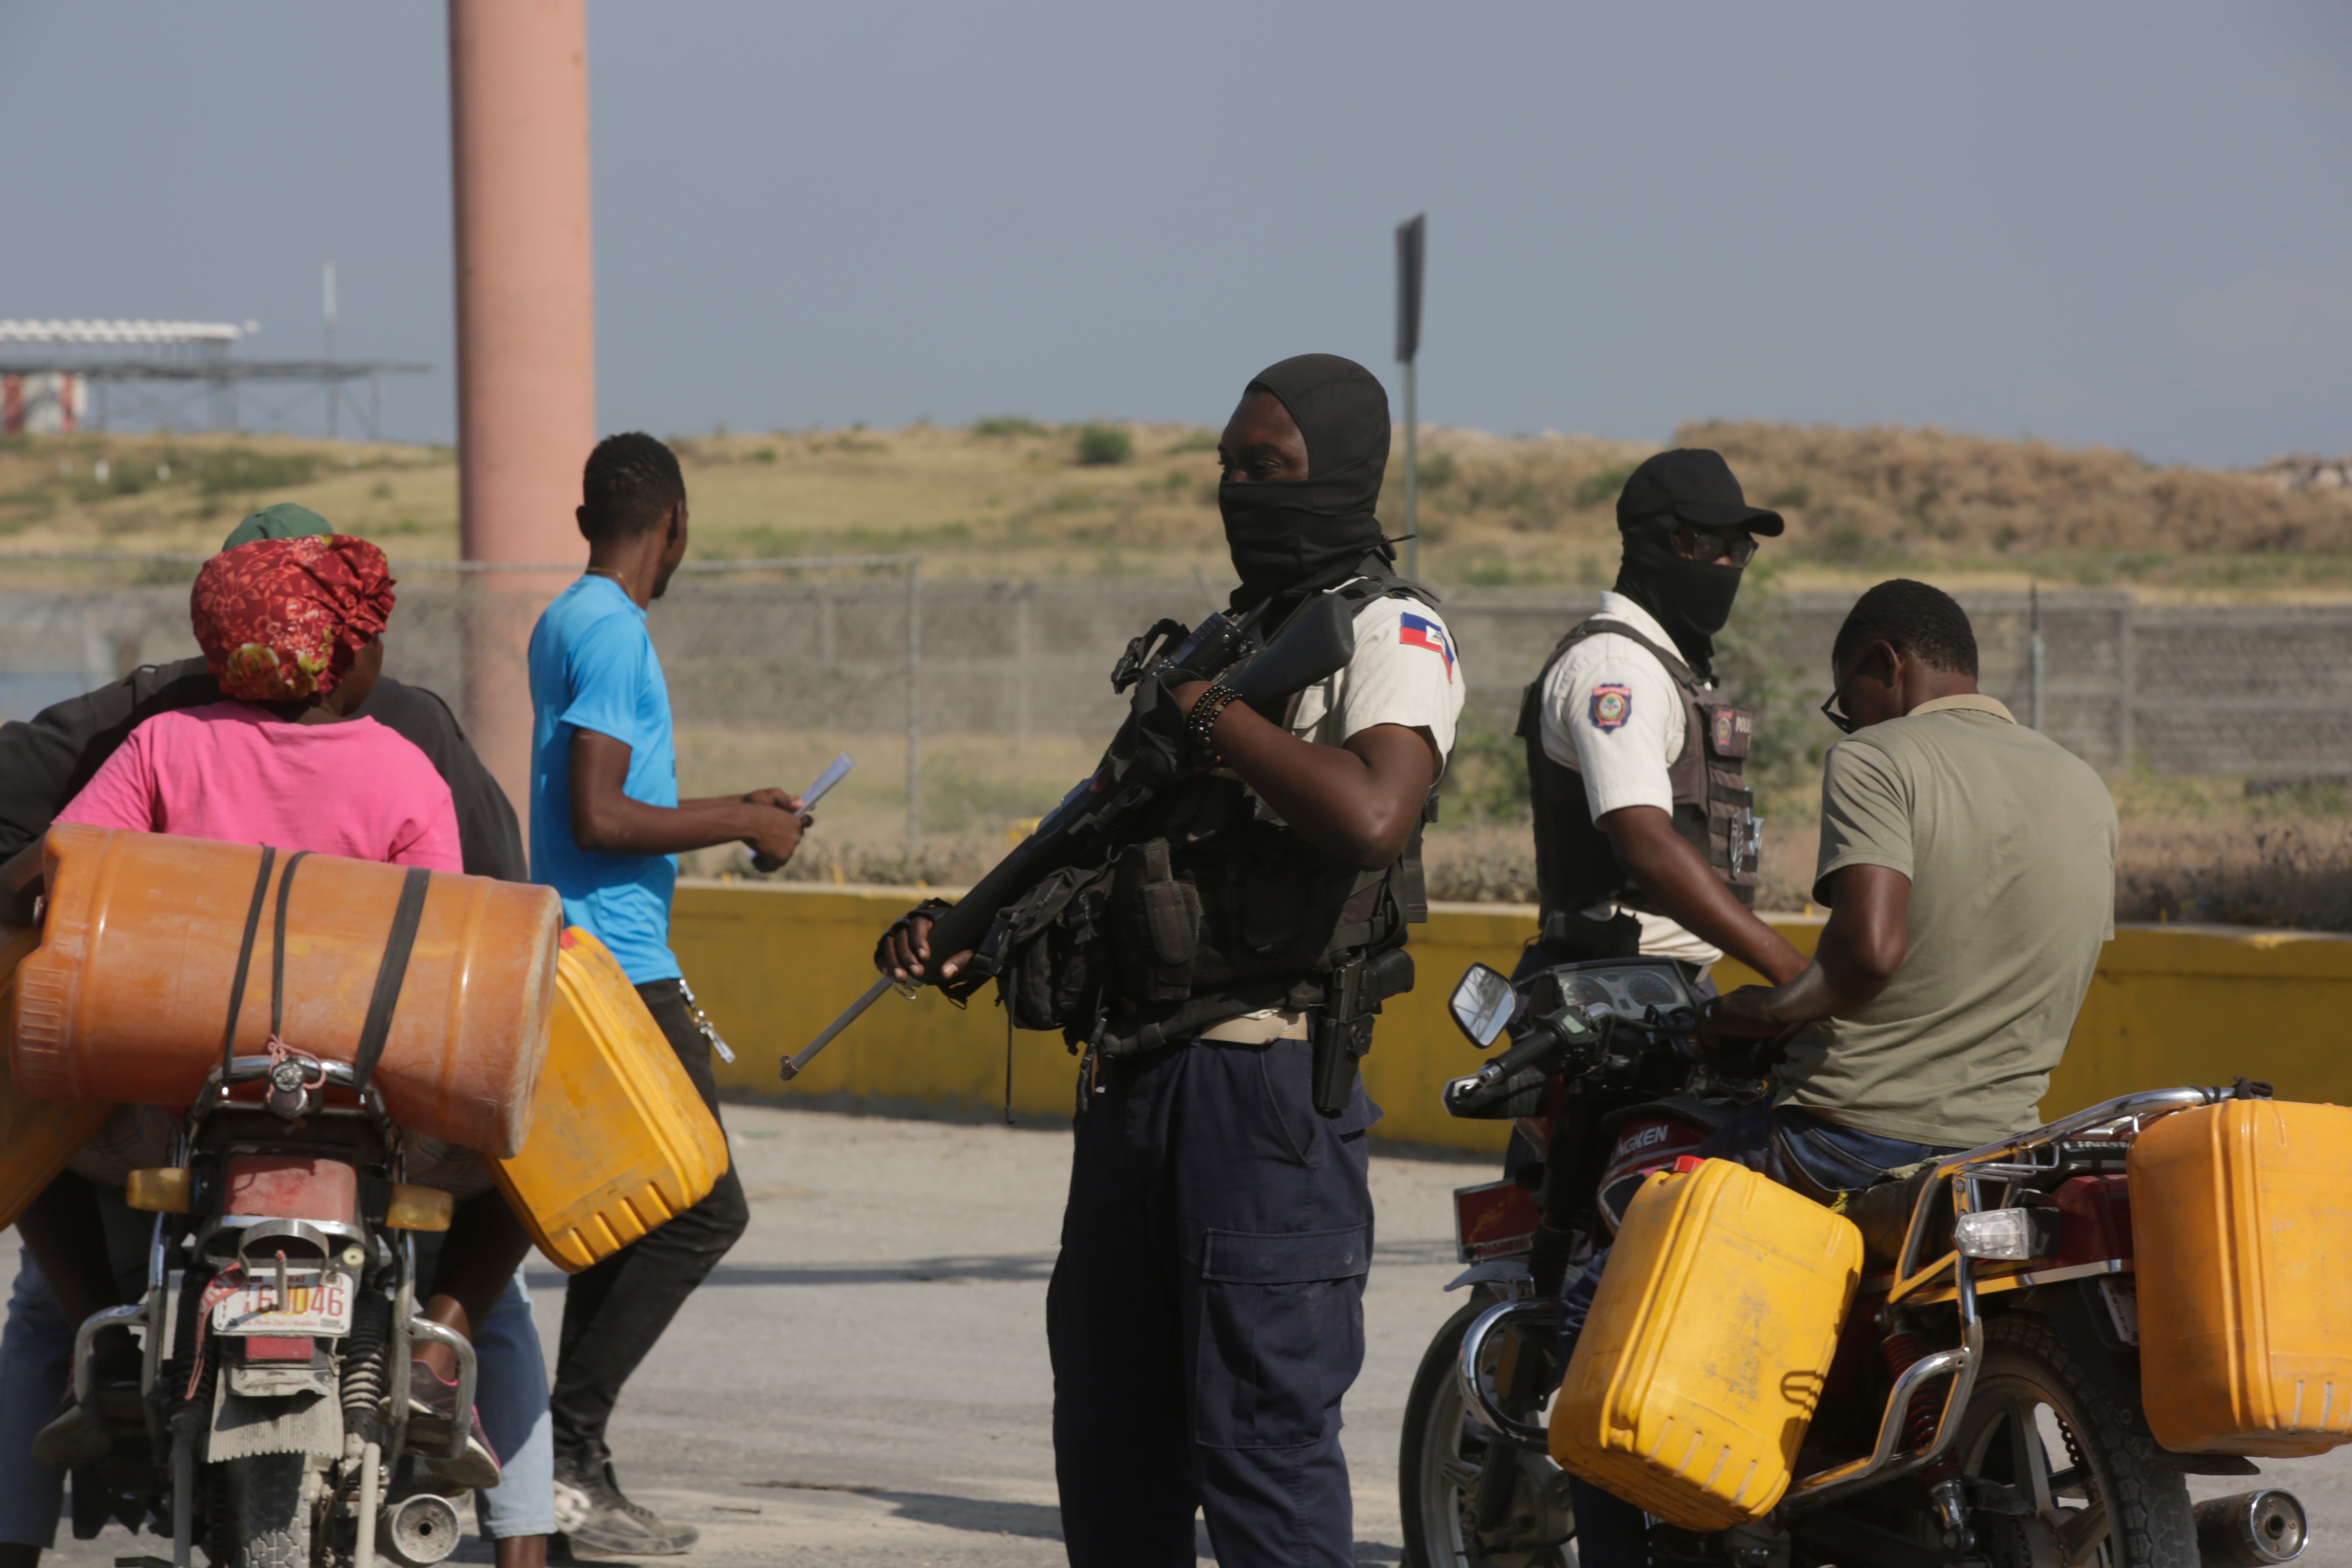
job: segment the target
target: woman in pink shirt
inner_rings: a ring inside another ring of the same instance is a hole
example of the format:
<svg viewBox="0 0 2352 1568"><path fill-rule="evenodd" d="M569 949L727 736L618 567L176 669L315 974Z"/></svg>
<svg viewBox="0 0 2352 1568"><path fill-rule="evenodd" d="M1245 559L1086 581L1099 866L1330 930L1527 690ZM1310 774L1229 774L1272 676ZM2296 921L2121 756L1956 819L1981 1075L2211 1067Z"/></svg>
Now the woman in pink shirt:
<svg viewBox="0 0 2352 1568"><path fill-rule="evenodd" d="M190 595L194 633L228 700L160 714L140 724L55 820L462 872L457 818L449 787L422 750L372 719L352 716L372 689L383 663L381 636L395 601L384 555L363 539L332 534L254 541L215 555L201 571ZM461 1197L425 1315L471 1338L530 1247L529 1237L476 1160L464 1156L446 1172ZM111 1281L100 1258L64 1256L42 1235L53 1230L28 1213L25 1238L61 1300ZM454 1397L454 1354L439 1345L425 1347L412 1375L412 1400L446 1415ZM471 1462L447 1461L448 1479L480 1487L496 1483L499 1465L477 1430ZM70 1410L43 1438L71 1424Z"/></svg>
<svg viewBox="0 0 2352 1568"><path fill-rule="evenodd" d="M191 596L197 638L230 700L160 714L141 723L56 820L248 844L461 872L457 814L449 787L421 750L373 719L351 716L364 702L383 667L382 634L394 604L393 582L380 549L356 537L330 535L251 542L215 557L202 571Z"/></svg>

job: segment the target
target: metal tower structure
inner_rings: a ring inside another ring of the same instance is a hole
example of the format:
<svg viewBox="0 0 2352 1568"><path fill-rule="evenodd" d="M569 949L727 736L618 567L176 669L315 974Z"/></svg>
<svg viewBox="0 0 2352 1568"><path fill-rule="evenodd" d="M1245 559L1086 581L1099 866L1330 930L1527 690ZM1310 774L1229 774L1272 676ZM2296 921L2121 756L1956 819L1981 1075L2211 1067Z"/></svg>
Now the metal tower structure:
<svg viewBox="0 0 2352 1568"><path fill-rule="evenodd" d="M183 426L191 398L205 399L204 424L221 430L239 428L240 394L252 384L297 387L296 402L323 395L331 430L338 427L341 410L347 405L362 419L371 440L380 433L381 383L384 376L428 373L429 364L390 361L238 359L232 352L237 342L259 330L257 322L230 323L168 321L0 320L0 377L54 376L79 378L93 393L89 428L104 429L111 417L147 416L159 424Z"/></svg>

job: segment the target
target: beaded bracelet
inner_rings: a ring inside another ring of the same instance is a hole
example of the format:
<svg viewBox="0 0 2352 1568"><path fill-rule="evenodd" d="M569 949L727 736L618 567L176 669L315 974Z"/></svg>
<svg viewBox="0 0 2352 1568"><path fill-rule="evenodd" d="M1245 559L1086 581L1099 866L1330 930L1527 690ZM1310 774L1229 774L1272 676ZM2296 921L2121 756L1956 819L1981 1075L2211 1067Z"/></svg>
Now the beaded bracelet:
<svg viewBox="0 0 2352 1568"><path fill-rule="evenodd" d="M1186 721L1187 736L1202 755L1206 756L1213 752L1211 734L1223 711L1233 703L1241 700L1241 694L1231 688L1219 684L1213 684L1198 697L1191 709Z"/></svg>

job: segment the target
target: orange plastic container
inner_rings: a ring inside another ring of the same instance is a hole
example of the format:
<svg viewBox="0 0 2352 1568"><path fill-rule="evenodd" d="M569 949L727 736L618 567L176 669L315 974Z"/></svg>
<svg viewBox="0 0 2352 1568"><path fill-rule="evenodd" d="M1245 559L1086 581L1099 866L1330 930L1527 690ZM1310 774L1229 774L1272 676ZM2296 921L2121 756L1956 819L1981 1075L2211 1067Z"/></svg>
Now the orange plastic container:
<svg viewBox="0 0 2352 1568"><path fill-rule="evenodd" d="M8 1227L62 1170L74 1153L105 1123L116 1108L112 1103L85 1100L67 1101L34 1100L17 1091L8 1068L7 1053L0 1049L0 1230ZM40 934L31 928L0 926L0 1007L13 991L19 963L35 950Z"/></svg>
<svg viewBox="0 0 2352 1568"><path fill-rule="evenodd" d="M1864 1244L1853 1223L1738 1163L1708 1159L1688 1172L1653 1174L1631 1202L1551 1413L1549 1447L1559 1465L1679 1528L1701 1531L1728 1529L1766 1515L1787 1490L1860 1275Z"/></svg>
<svg viewBox="0 0 2352 1568"><path fill-rule="evenodd" d="M518 1156L491 1162L494 1177L548 1259L574 1273L618 1250L708 1194L730 1163L726 1139L658 1026L616 961L591 933L572 928L562 933L548 1054L538 1084L530 1140Z"/></svg>
<svg viewBox="0 0 2352 1568"><path fill-rule="evenodd" d="M11 1010L16 1083L37 1098L188 1105L220 1058L233 976L262 857L256 847L61 824L47 837L47 906L40 948L21 964ZM551 889L434 872L390 1033L373 1079L402 1126L497 1157L523 1146L551 1005L560 901ZM317 855L302 859L292 881L286 962L284 1037L292 1047L328 1059L352 1061L406 870L395 866ZM237 1023L236 1053L260 1054L269 1037L277 901L288 855L274 866Z"/></svg>
<svg viewBox="0 0 2352 1568"><path fill-rule="evenodd" d="M2132 1202L2143 1400L2152 1432L2167 1449L2262 1457L2310 1456L2352 1441L2352 1297L2342 1273L2352 1254L2352 1110L2337 1106L2259 1100L2232 1100L2166 1117L2148 1126L2133 1145L2126 1168Z"/></svg>

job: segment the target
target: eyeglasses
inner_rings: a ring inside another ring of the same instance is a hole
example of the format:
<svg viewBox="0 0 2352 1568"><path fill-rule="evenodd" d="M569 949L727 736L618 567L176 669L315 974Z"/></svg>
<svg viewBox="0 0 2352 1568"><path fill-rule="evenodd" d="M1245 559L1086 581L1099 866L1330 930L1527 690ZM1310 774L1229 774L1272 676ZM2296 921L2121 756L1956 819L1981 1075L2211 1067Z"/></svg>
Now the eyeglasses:
<svg viewBox="0 0 2352 1568"><path fill-rule="evenodd" d="M1676 529L1673 535L1683 553L1696 563L1710 564L1726 562L1732 567L1744 569L1759 550L1758 541L1748 535L1732 536L1706 530Z"/></svg>
<svg viewBox="0 0 2352 1568"><path fill-rule="evenodd" d="M1828 721L1843 734L1853 735L1861 726L1857 721L1836 709L1844 689L1844 684L1841 684L1831 692L1820 707L1820 712Z"/></svg>

